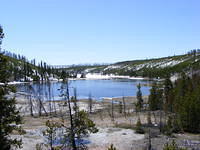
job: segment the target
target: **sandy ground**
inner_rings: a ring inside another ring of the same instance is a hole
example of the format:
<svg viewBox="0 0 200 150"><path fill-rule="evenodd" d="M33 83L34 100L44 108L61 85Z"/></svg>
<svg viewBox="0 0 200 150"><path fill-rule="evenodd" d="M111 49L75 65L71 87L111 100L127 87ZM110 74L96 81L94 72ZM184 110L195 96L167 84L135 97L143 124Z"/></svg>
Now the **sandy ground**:
<svg viewBox="0 0 200 150"><path fill-rule="evenodd" d="M92 134L85 139L91 142L87 145L90 150L106 150L112 144L119 150L143 150L147 148L148 140L148 134L136 134L133 128L137 122L138 116L141 120L142 124L147 123L147 112L136 113L134 110L134 103L137 99L134 97L125 97L126 102L127 104L125 113L119 113L119 104L114 104L113 118L111 118L111 107L112 107L110 99L106 99L101 102L93 102L93 113L88 115L94 121L96 125L99 130L99 132ZM44 143L47 141L43 135L43 131L45 130L45 122L48 120L60 120L58 113L66 114L67 106L63 106L64 102L61 101L56 103L57 116L50 117L46 116L38 117L37 110L35 112L34 117L30 117L29 113L30 115L27 99L22 96L17 96L18 107L21 107L21 112L24 117L24 122L23 127L27 134L20 136L16 134L11 136L13 137L22 138L23 142L23 148L20 150L35 150L36 144L40 143ZM200 149L200 139L200 135L182 134L177 134L175 139L179 145L184 145L184 142L195 142L199 144L194 145ZM154 126L151 131L154 132L154 136L152 136L152 147L155 149L160 150L166 142L170 141L173 139L162 135L159 135L157 130L154 131ZM88 111L88 100L83 100L78 102L79 108ZM152 123L156 126L159 119L158 112L154 112L151 116ZM48 112L48 102L43 104ZM115 98L116 101L120 101L123 99ZM148 97L144 97L145 102ZM66 116L66 122L68 122L68 118Z"/></svg>

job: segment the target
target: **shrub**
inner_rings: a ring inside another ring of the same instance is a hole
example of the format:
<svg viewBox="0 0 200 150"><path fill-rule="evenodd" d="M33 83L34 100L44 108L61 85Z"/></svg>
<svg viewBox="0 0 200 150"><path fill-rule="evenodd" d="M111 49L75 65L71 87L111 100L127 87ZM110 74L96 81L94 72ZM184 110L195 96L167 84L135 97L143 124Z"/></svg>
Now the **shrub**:
<svg viewBox="0 0 200 150"><path fill-rule="evenodd" d="M142 125L140 119L139 117L136 124L136 129L135 127L136 133L143 134L145 133L144 128L143 130Z"/></svg>
<svg viewBox="0 0 200 150"><path fill-rule="evenodd" d="M107 149L110 150L117 150L113 145L112 143L111 146Z"/></svg>

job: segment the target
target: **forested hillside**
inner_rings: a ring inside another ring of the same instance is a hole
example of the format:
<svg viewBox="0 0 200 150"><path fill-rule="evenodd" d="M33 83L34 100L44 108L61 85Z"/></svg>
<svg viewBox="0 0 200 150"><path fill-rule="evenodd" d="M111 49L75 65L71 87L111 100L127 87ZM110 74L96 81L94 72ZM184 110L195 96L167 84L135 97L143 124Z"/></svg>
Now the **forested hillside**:
<svg viewBox="0 0 200 150"><path fill-rule="evenodd" d="M170 76L176 75L182 72L189 73L187 74L193 73L197 73L200 68L200 49L196 49L188 52L187 54L183 55L172 56L160 58L152 59L141 60L125 61L116 63L109 65L100 65L94 66L96 65L77 66L73 66L66 68L62 68L62 70L64 70L69 73L73 74L82 73L92 73L109 74L120 75L137 76L153 78L163 78L167 75L172 75Z"/></svg>
<svg viewBox="0 0 200 150"><path fill-rule="evenodd" d="M58 76L55 74L58 74L57 70L52 67L41 61L40 63L36 64L36 60L35 59L30 61L24 56L11 53L7 51L3 51L3 57L8 60L7 71L11 76L10 77L9 81L37 81L41 80L42 81L53 80Z"/></svg>
<svg viewBox="0 0 200 150"><path fill-rule="evenodd" d="M48 65L44 62L36 63L36 60L34 59L30 61L24 56L15 54L7 51L3 51L4 57L8 59L9 65L7 66L8 71L11 75L10 81L39 81L56 80L63 77L63 76L75 78L77 77L77 74L81 74L84 79L84 75L88 73L96 73L104 75L124 75L132 77L132 76L136 76L154 78L165 78L166 75L175 76L180 75L181 72L184 72L189 75L194 74L198 74L200 67L200 52L199 48L191 51L184 55L173 56L161 58L153 59L142 60L126 61L107 65L107 64L83 65L73 65L66 68L58 68Z"/></svg>
<svg viewBox="0 0 200 150"><path fill-rule="evenodd" d="M182 55L167 57L155 59L140 60L132 61L120 62L109 66L105 68L104 68L103 72L106 74L109 73L113 73L121 75L140 76L153 78L156 77L165 77L166 74L174 75L174 74L182 72L188 72L192 70L190 69L197 70L200 68L200 58L199 53L200 55L200 51L199 49L197 50L193 50L184 55Z"/></svg>

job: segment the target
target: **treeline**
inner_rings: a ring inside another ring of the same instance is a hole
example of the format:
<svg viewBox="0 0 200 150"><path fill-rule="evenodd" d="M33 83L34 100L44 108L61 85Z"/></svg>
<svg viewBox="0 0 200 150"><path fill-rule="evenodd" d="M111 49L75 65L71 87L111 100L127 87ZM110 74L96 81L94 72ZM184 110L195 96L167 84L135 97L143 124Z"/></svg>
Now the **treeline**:
<svg viewBox="0 0 200 150"><path fill-rule="evenodd" d="M185 75L186 74L182 73L180 78L173 83L171 82L169 78L165 78L164 86L160 86L156 83L154 83L151 90L150 89L149 102L149 106L150 110L154 111L157 110L161 110L165 112L165 116L168 116L166 126L162 128L164 132L181 132L186 131L184 132L200 133L200 80L200 76L196 74L190 77ZM161 126L164 123L160 122Z"/></svg>
<svg viewBox="0 0 200 150"><path fill-rule="evenodd" d="M190 72L193 68L193 71L200 69L200 49L195 49L188 52L184 55L169 57L157 59L143 60L136 61L122 62L117 64L122 65L122 67L120 68L115 69L115 68L108 69L103 71L104 74L116 74L120 75L137 76L153 78L163 78L168 74L174 75L174 74L183 72ZM148 64L150 63L154 63L161 62L167 60L167 59L171 59L171 61L175 60L176 61L180 60L180 61L184 59L184 61L179 63L175 65L163 67L159 66L151 66L151 68ZM145 64L147 65L145 65L139 69L134 69L136 67L139 65L143 65L141 64ZM127 69L126 66L130 66L131 69Z"/></svg>
<svg viewBox="0 0 200 150"><path fill-rule="evenodd" d="M51 79L49 78L59 78L60 72L59 74L59 70L54 68L46 63L42 61L38 63L37 63L35 59L29 61L25 56L9 52L10 51L1 51L1 52L8 60L8 71L11 75L10 79L8 80L13 81L47 81Z"/></svg>

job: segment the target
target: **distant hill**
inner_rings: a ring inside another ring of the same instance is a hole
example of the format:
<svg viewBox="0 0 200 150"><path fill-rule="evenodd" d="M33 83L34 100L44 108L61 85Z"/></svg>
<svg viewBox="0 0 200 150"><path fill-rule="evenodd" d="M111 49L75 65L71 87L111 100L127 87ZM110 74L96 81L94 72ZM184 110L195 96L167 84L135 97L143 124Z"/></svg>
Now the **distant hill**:
<svg viewBox="0 0 200 150"><path fill-rule="evenodd" d="M34 60L29 61L25 56L17 55L13 53L7 52L3 52L4 56L8 59L9 63L8 68L9 72L11 75L10 81L40 81L57 80L63 76L76 78L78 74L82 74L83 78L85 74L92 73L96 73L104 75L110 74L115 75L124 75L132 77L139 77L158 78L162 78L168 75L175 76L182 72L188 73L189 75L193 73L195 74L200 73L200 49L196 50L193 50L184 55L171 56L167 57L153 59L137 60L119 62L112 64L106 64L84 65L75 65L69 66L53 67L43 62L36 64L36 61Z"/></svg>
<svg viewBox="0 0 200 150"><path fill-rule="evenodd" d="M172 76L182 72L191 73L191 71L195 73L198 73L200 68L200 51L199 49L197 50L193 50L184 55L171 56L167 57L153 59L137 60L119 62L109 65L101 65L93 66L95 65L78 66L74 66L63 69L64 70L70 73L75 73L73 74L80 73L94 73L107 74L122 75L137 76L153 78L157 78L159 77L161 78L169 74Z"/></svg>
<svg viewBox="0 0 200 150"><path fill-rule="evenodd" d="M23 56L8 52L9 51L5 51L1 52L8 61L8 67L7 65L8 71L11 75L10 81L44 81L56 79L54 78L57 77L58 71L45 63L46 62L41 62L36 65L36 61L34 60L29 61L25 56Z"/></svg>

